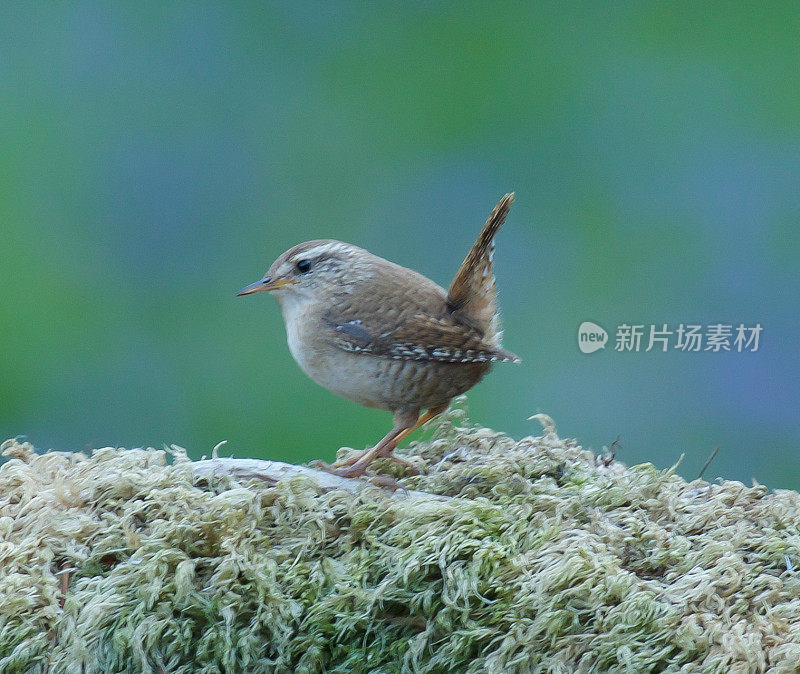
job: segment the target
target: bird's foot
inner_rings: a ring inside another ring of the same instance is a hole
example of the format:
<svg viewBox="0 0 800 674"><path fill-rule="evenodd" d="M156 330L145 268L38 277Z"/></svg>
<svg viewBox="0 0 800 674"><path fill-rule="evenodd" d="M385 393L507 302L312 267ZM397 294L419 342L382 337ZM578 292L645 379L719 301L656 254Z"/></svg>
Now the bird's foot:
<svg viewBox="0 0 800 674"><path fill-rule="evenodd" d="M362 451L355 451L329 465L319 461L313 462L309 464L315 467L319 467L329 472L333 472L344 477L357 477L363 473L363 471L345 474L337 471L340 469L345 469L354 466L363 466L364 470L374 459L381 458L387 458L404 466L407 472L412 475L417 475L421 473L412 463L405 459L397 456L391 453L391 449L375 452L375 448L369 448Z"/></svg>
<svg viewBox="0 0 800 674"><path fill-rule="evenodd" d="M358 478L364 476L369 463L365 462L354 462L348 465L328 464L320 460L309 461L309 466L341 477L350 478ZM420 471L412 464L408 461L390 454L385 457L404 466L407 472L412 475L419 475ZM377 484L381 481L385 481L386 483L379 486L389 486L390 481L400 485L391 477L371 474L365 477Z"/></svg>
<svg viewBox="0 0 800 674"><path fill-rule="evenodd" d="M365 471L367 465L360 465L358 466L352 465L337 466L337 464L328 464L321 460L312 460L308 465L313 468L324 471L337 476L348 478L356 478L361 476Z"/></svg>
<svg viewBox="0 0 800 674"><path fill-rule="evenodd" d="M343 477L347 477L352 478L361 476L370 464L365 462L359 464L357 460L345 463L339 462L328 464L320 460L310 461L309 466ZM410 462L405 459L390 454L382 458L386 458L403 466L409 475L420 475L420 470Z"/></svg>
<svg viewBox="0 0 800 674"><path fill-rule="evenodd" d="M320 460L309 461L309 466L344 478L360 478L377 486L389 489L393 491L400 489L408 489L395 478L385 475L365 474L365 467L359 467L347 466L340 468L336 468L335 465L328 464ZM419 474L417 470L413 469L415 474Z"/></svg>

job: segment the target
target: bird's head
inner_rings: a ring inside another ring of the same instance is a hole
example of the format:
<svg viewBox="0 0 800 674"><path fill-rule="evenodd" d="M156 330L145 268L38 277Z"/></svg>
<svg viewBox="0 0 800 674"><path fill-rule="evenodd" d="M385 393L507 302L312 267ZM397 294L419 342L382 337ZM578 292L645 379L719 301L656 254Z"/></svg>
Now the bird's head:
<svg viewBox="0 0 800 674"><path fill-rule="evenodd" d="M274 295L281 303L288 302L323 300L326 294L361 280L368 275L368 263L372 255L359 247L334 240L312 240L297 245L286 251L275 260L262 279L243 288L236 294L240 296L267 291Z"/></svg>

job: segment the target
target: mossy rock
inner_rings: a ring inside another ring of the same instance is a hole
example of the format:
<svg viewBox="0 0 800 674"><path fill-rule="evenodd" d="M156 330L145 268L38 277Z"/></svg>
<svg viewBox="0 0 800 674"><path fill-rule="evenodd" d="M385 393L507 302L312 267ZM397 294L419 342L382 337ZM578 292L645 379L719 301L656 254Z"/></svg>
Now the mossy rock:
<svg viewBox="0 0 800 674"><path fill-rule="evenodd" d="M37 454L29 444L7 441L2 447L9 460L0 467L0 672L376 672L800 672L800 494L731 482L687 482L670 471L605 461L558 435L545 416L545 435L515 440L487 429L469 427L457 411L441 421L433 438L402 452L426 473L402 480L414 492L391 491L359 481L354 489L321 488L310 473L276 482L199 476L183 451L101 449L87 455L57 452Z"/></svg>

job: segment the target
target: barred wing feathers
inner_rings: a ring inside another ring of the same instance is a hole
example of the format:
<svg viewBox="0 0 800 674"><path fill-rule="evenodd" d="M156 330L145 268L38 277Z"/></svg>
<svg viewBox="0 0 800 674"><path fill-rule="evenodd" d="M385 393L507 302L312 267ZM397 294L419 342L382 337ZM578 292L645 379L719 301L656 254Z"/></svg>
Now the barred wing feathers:
<svg viewBox="0 0 800 674"><path fill-rule="evenodd" d="M389 329L383 321L380 327L370 324L369 319L347 316L333 317L329 311L325 321L331 332L331 341L342 350L400 360L431 361L460 363L479 362L519 362L519 358L511 352L486 344L477 331L455 321L450 315L432 316L422 313L413 314Z"/></svg>

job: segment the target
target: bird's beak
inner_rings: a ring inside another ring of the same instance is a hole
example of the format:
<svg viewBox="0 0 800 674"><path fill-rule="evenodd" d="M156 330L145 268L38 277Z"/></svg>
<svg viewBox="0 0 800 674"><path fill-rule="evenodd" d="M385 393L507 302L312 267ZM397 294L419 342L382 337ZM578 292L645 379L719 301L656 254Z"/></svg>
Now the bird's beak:
<svg viewBox="0 0 800 674"><path fill-rule="evenodd" d="M266 291L270 291L278 289L288 285L297 283L298 282L290 278L281 278L273 279L269 277L266 277L262 279L244 287L237 294L237 296L241 296Z"/></svg>

